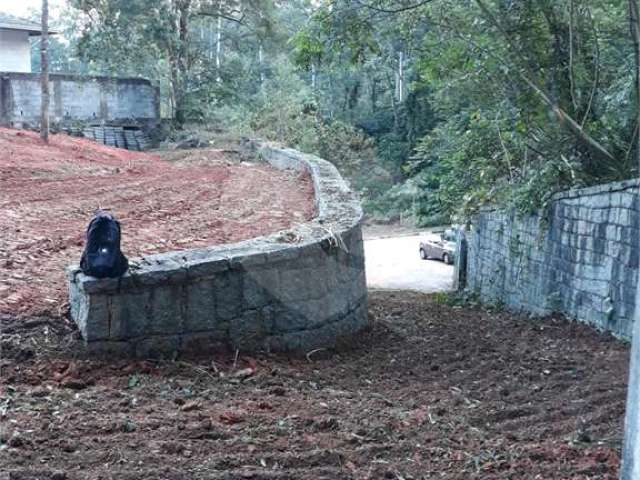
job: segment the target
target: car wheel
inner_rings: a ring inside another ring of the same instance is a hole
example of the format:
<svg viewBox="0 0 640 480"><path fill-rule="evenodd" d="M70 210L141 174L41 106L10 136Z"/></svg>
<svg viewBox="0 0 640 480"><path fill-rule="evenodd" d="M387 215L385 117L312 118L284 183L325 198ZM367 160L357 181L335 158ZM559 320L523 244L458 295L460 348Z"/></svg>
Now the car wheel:
<svg viewBox="0 0 640 480"><path fill-rule="evenodd" d="M442 259L444 263L449 264L451 263L449 254L445 253L444 252Z"/></svg>
<svg viewBox="0 0 640 480"><path fill-rule="evenodd" d="M420 253L420 258L423 260L427 260L428 258L428 256L425 250L421 248L419 251Z"/></svg>

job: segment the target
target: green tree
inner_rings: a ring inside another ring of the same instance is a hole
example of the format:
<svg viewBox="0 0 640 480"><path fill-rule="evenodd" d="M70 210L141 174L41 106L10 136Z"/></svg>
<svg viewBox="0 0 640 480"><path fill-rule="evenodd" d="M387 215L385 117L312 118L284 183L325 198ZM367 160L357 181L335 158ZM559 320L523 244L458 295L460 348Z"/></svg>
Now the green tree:
<svg viewBox="0 0 640 480"><path fill-rule="evenodd" d="M166 86L169 93L171 111L178 124L183 124L190 114L189 108L198 101L193 99L190 91L198 64L202 62L202 51L197 49L198 43L193 37L195 25L204 18L214 18L241 25L247 29L263 29L269 18L265 15L273 5L267 0L222 1L218 0L169 0L160 2L153 0L72 0L72 5L83 14L80 21L84 26L78 47L84 58L88 60L91 68L108 73L141 75L156 79ZM220 41L216 52L220 56ZM218 58L217 67L221 63Z"/></svg>
<svg viewBox="0 0 640 480"><path fill-rule="evenodd" d="M398 113L406 109L411 93L426 92L418 105L428 107L408 113L417 120L432 117L424 125L419 142L410 144L414 154L401 160L403 171L411 178L405 189L417 214L425 218L438 211L450 214L472 211L485 202L508 202L526 210L538 208L553 191L567 187L629 177L636 173L636 166L629 156L636 127L635 112L630 106L633 51L628 35L627 6L599 0L528 0L518 1L488 0L452 1L333 0L324 4L298 38L297 62L304 65L315 59L344 72L354 65L388 61L390 49L401 50L410 59L408 95L395 96L393 131L403 124ZM377 105L370 110L379 114ZM393 83L387 81L387 93Z"/></svg>

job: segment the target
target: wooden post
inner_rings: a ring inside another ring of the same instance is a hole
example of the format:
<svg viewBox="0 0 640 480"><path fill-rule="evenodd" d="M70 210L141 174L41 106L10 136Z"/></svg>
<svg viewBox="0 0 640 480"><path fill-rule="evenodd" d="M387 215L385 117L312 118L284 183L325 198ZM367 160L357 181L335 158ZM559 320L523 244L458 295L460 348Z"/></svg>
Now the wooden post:
<svg viewBox="0 0 640 480"><path fill-rule="evenodd" d="M40 135L42 140L48 143L49 133L49 105L50 101L49 86L49 69L48 46L49 41L48 36L48 18L49 14L48 7L48 0L42 0L41 33L41 45L40 49L41 57L41 116Z"/></svg>

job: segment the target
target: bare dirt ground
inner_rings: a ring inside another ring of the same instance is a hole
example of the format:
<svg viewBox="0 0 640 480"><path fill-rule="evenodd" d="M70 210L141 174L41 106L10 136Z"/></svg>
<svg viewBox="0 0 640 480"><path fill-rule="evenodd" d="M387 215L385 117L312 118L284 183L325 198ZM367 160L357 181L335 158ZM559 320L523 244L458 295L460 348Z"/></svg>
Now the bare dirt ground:
<svg viewBox="0 0 640 480"><path fill-rule="evenodd" d="M238 241L278 231L314 217L313 187L308 176L278 171L267 166L244 163L240 157L221 150L210 149L165 153L162 160L158 155L130 152L63 135L53 135L49 146L43 145L35 133L0 128L0 312L22 315L59 315L64 312L67 294L63 271L66 266L79 260L84 240L86 226L97 208L109 209L122 223L124 253L131 257L148 254Z"/></svg>
<svg viewBox="0 0 640 480"><path fill-rule="evenodd" d="M46 317L22 319L0 314L3 335L0 383L0 470L10 479L435 479L612 480L617 478L626 387L628 347L612 337L562 319L534 320L472 307L459 308L443 302L442 297L413 293L373 292L370 301L371 328L357 342L334 351L319 351L297 358L264 354L252 357L225 351L203 358L168 362L96 361L76 357L78 335L70 323Z"/></svg>

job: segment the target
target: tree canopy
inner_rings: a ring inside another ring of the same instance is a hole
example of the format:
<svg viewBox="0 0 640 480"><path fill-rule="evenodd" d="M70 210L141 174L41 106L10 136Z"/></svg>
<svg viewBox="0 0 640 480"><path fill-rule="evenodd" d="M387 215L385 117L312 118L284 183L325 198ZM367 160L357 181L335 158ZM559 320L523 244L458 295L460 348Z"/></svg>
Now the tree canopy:
<svg viewBox="0 0 640 480"><path fill-rule="evenodd" d="M543 206L552 193L561 189L637 176L638 114L635 85L637 62L630 6L636 1L576 0L330 0L319 1L233 0L72 0L65 21L69 34L68 57L82 59L76 63L59 55L58 64L84 71L147 77L161 85L165 114L180 124L195 122L220 126L245 134L262 135L323 156L339 165L365 197L368 213L385 217L408 213L419 223L435 223L469 215L486 203L499 203L530 211Z"/></svg>

